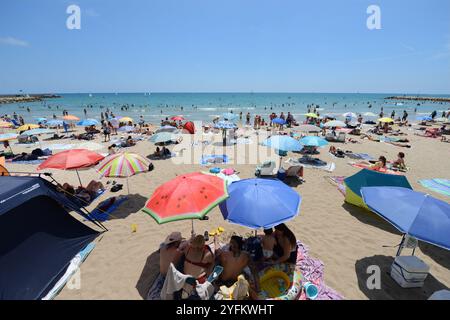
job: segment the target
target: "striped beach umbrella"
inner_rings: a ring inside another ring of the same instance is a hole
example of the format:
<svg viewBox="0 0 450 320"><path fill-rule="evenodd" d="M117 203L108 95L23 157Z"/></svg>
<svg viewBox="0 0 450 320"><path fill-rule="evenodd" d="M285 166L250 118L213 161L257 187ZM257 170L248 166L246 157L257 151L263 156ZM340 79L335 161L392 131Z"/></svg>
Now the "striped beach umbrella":
<svg viewBox="0 0 450 320"><path fill-rule="evenodd" d="M128 194L129 190L128 177L138 174L138 173L147 172L150 164L145 158L137 154L133 153L123 152L125 153L119 153L106 157L98 166L96 171L100 173L101 177L112 177L127 178L127 182Z"/></svg>

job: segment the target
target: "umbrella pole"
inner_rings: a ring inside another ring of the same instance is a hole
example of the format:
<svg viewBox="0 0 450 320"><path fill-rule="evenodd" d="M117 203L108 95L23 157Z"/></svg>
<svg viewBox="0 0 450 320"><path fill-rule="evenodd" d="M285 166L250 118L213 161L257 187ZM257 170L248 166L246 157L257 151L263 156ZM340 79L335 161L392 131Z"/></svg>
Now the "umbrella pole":
<svg viewBox="0 0 450 320"><path fill-rule="evenodd" d="M193 238L194 234L194 222L192 218L191 220L191 235Z"/></svg>
<svg viewBox="0 0 450 320"><path fill-rule="evenodd" d="M403 234L403 236L397 252L396 256L400 256L401 252L402 251L405 239L405 234Z"/></svg>
<svg viewBox="0 0 450 320"><path fill-rule="evenodd" d="M130 194L129 185L129 181L128 176L126 180L127 182L127 186L128 194Z"/></svg>
<svg viewBox="0 0 450 320"><path fill-rule="evenodd" d="M81 188L82 187L82 183L77 169L76 171Z"/></svg>

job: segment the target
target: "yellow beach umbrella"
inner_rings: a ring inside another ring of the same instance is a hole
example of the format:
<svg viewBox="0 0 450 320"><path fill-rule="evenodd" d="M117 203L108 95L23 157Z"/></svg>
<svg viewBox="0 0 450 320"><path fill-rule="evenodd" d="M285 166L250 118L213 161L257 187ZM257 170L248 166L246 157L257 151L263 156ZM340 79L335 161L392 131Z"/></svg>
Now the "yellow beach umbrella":
<svg viewBox="0 0 450 320"><path fill-rule="evenodd" d="M133 122L133 119L129 117L123 117L118 120L121 122Z"/></svg>
<svg viewBox="0 0 450 320"><path fill-rule="evenodd" d="M65 115L67 116L63 116L63 119L67 121L79 121L80 119L74 115Z"/></svg>
<svg viewBox="0 0 450 320"><path fill-rule="evenodd" d="M21 131L25 131L33 129L39 128L40 126L36 124L25 124L21 126L16 129L19 133Z"/></svg>
<svg viewBox="0 0 450 320"><path fill-rule="evenodd" d="M393 119L388 117L386 117L378 119L378 122L387 123L391 123L395 121Z"/></svg>
<svg viewBox="0 0 450 320"><path fill-rule="evenodd" d="M317 114L313 113L309 113L305 114L306 117L313 118L318 118L319 116Z"/></svg>

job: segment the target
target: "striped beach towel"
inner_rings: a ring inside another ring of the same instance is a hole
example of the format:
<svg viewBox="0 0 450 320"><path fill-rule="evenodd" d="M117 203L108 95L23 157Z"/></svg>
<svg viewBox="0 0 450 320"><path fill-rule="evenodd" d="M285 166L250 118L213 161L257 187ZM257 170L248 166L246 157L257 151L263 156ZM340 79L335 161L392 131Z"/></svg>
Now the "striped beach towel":
<svg viewBox="0 0 450 320"><path fill-rule="evenodd" d="M426 188L439 193L450 197L450 179L441 179L437 178L435 179L427 179L419 180L419 183Z"/></svg>

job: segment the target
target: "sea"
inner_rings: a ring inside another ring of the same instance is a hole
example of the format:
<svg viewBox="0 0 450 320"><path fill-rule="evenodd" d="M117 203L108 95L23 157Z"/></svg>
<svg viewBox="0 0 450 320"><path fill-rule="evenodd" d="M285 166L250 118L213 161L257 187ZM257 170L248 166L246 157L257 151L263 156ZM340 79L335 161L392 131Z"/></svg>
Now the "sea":
<svg viewBox="0 0 450 320"><path fill-rule="evenodd" d="M339 118L343 113L352 112L358 114L370 112L378 115L383 108L385 116L390 116L393 109L398 117L406 110L410 116L428 115L435 109L438 113L438 117L450 108L450 103L424 101L390 100L385 98L398 94L328 93L157 93L145 92L138 93L59 93L60 97L37 102L6 104L0 105L0 115L11 115L15 112L23 117L26 123L35 123L37 118L44 117L50 119L54 116L61 117L64 110L81 118L93 118L99 120L101 112L110 111L117 117L128 116L137 120L141 115L146 122L158 124L161 120L171 116L180 115L189 120L209 123L215 118L230 112L238 114L242 111L244 120L246 114L250 113L251 117L258 115L267 120L269 115L273 112L277 114L291 112L297 121L303 120L309 106L321 115L333 115ZM450 95L433 95L433 97L450 97ZM87 115L83 114L86 108Z"/></svg>

